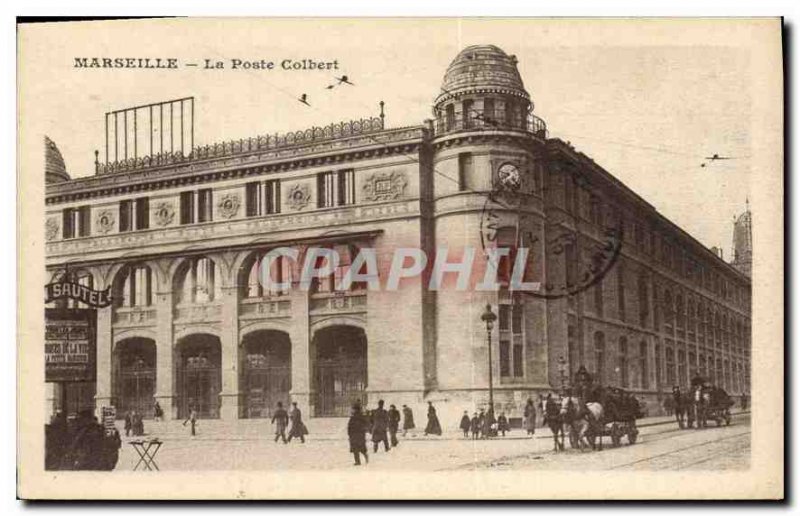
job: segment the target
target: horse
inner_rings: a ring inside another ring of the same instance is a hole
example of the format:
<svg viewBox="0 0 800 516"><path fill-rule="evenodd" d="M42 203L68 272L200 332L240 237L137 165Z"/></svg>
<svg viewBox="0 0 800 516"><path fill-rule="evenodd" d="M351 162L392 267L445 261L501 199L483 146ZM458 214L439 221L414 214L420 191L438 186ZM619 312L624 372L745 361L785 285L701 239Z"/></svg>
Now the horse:
<svg viewBox="0 0 800 516"><path fill-rule="evenodd" d="M554 451L564 451L564 441L565 435L563 417L562 419L557 403L551 399L548 399L544 409L544 415L545 421L552 433L554 441Z"/></svg>
<svg viewBox="0 0 800 516"><path fill-rule="evenodd" d="M603 408L601 404L596 402L591 402L584 405L578 397L567 396L562 399L561 416L565 426L569 429L570 441L573 448L578 447L582 452L584 448L583 443L595 450L595 436L602 433L596 430L596 425L602 422L603 414ZM602 449L602 439L599 447Z"/></svg>
<svg viewBox="0 0 800 516"><path fill-rule="evenodd" d="M681 392L680 387L676 386L673 389L674 410L677 423L682 430L684 427L692 428L695 420L694 407L694 397L689 393L685 393Z"/></svg>
<svg viewBox="0 0 800 516"><path fill-rule="evenodd" d="M693 392L693 401L694 419L696 423L696 429L705 428L707 425L707 417L708 409L711 403L711 390L700 385L698 385Z"/></svg>

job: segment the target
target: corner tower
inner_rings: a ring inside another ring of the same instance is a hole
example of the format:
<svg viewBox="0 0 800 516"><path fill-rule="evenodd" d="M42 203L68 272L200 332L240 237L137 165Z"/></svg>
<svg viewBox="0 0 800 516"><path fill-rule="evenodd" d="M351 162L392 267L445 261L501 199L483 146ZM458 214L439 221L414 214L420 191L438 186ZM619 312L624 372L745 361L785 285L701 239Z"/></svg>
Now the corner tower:
<svg viewBox="0 0 800 516"><path fill-rule="evenodd" d="M490 357L487 339L491 339L491 373L496 413L517 410L514 392L523 392L548 384L548 369L545 338L546 305L543 299L510 290L508 263L493 266L488 260L490 247L513 248L521 245L529 249L525 282L543 282L544 207L542 197L546 131L545 123L533 114L533 104L517 68L517 58L492 45L477 45L464 48L449 65L433 104L432 169L430 179L433 249L447 248L449 264L471 259L471 284L466 290L459 290L445 277L444 286L431 294L435 297L435 345L425 349L426 383L452 402L437 407L442 416L452 419L459 416L464 407L486 407L489 401ZM480 316L488 303L499 321L490 336ZM498 275L500 289L479 289L474 286L482 280L487 272Z"/></svg>

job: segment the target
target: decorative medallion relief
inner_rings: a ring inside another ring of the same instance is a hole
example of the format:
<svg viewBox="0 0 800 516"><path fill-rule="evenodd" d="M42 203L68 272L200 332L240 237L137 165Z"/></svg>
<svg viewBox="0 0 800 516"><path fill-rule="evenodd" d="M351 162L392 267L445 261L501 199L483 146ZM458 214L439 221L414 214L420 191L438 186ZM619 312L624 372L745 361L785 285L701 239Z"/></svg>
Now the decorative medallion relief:
<svg viewBox="0 0 800 516"><path fill-rule="evenodd" d="M288 196L288 202L291 208L295 210L302 210L309 204L311 196L308 185L304 184L295 184L290 188Z"/></svg>
<svg viewBox="0 0 800 516"><path fill-rule="evenodd" d="M48 218L45 223L45 236L47 241L53 240L57 238L60 228L60 224L56 218Z"/></svg>
<svg viewBox="0 0 800 516"><path fill-rule="evenodd" d="M405 173L396 171L391 172L383 172L370 175L366 180L362 187L364 199L368 201L380 201L396 199L402 197L408 182Z"/></svg>
<svg viewBox="0 0 800 516"><path fill-rule="evenodd" d="M106 234L114 229L116 220L115 216L113 212L109 210L102 210L97 216L95 220L97 230L102 234Z"/></svg>
<svg viewBox="0 0 800 516"><path fill-rule="evenodd" d="M234 217L238 212L241 202L238 195L229 193L222 196L217 205L218 214L224 218L229 219Z"/></svg>
<svg viewBox="0 0 800 516"><path fill-rule="evenodd" d="M161 202L155 207L154 214L155 223L159 226L167 226L171 224L174 219L175 215L175 210L172 204L165 202Z"/></svg>

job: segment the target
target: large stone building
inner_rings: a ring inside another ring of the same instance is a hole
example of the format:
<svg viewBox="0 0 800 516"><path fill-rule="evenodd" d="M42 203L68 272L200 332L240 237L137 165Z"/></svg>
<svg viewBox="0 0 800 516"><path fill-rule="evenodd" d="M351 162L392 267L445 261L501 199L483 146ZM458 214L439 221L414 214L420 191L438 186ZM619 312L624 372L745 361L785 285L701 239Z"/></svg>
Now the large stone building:
<svg viewBox="0 0 800 516"><path fill-rule="evenodd" d="M500 317L491 334L495 403L517 417L528 397L560 387L581 364L602 382L630 389L655 407L661 395L699 371L734 394L749 392L751 280L667 219L598 164L563 141L548 136L544 122L536 116L513 57L492 45L466 47L448 67L430 119L415 127L386 128L382 116L279 136L260 137L96 165L95 175L70 180L56 145L46 139L46 265L52 280L65 274L98 290L110 287L115 304L98 310L97 384L50 385L51 403L63 388L72 407L116 406L120 413L133 408L150 415L157 399L169 418L181 418L194 406L202 418L266 418L276 401L296 400L312 417L345 416L353 399L411 405L419 415L431 399L448 420L488 399L487 327L480 317L487 302ZM420 248L429 253L448 245L452 262L469 247L478 250L473 274L483 275L485 247L520 244L530 249L525 277L542 285L535 293L425 288L427 275L405 279L398 290L368 290L357 284L346 292L336 291L336 282L360 247L375 248L382 263L389 263L395 248ZM291 280L294 288L269 290L258 282L258 262L265 252L281 245L304 251L313 246L335 247L343 258L333 277L315 282L309 292L296 287L299 265L290 260L277 263L274 274Z"/></svg>

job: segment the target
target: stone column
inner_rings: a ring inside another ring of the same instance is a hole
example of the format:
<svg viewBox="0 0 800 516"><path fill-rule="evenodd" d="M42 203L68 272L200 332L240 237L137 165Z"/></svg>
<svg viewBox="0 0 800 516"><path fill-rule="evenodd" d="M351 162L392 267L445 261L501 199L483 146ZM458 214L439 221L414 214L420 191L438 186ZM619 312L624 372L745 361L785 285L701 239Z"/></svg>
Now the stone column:
<svg viewBox="0 0 800 516"><path fill-rule="evenodd" d="M96 380L95 410L99 420L101 417L101 407L112 405L112 353L113 349L112 322L112 306L102 308L98 308L97 312L96 345L97 343L96 356L97 363L96 368L97 375Z"/></svg>
<svg viewBox="0 0 800 516"><path fill-rule="evenodd" d="M234 420L239 418L239 371L240 367L239 358L238 292L237 286L222 286L221 325L220 339L221 343L221 378L222 382L221 397L221 410L220 417L224 420Z"/></svg>
<svg viewBox="0 0 800 516"><path fill-rule="evenodd" d="M156 384L155 397L163 410L165 420L177 418L177 406L174 402L175 393L174 366L174 355L173 304L173 295L172 291L157 292L154 298L156 314L156 346L157 350L156 367Z"/></svg>
<svg viewBox="0 0 800 516"><path fill-rule="evenodd" d="M310 341L311 337L309 325L309 299L308 292L293 285L288 296L291 302L291 320L289 333L291 341L291 389L290 393L292 401L297 402L299 409L310 418L313 414L312 407L311 370Z"/></svg>

